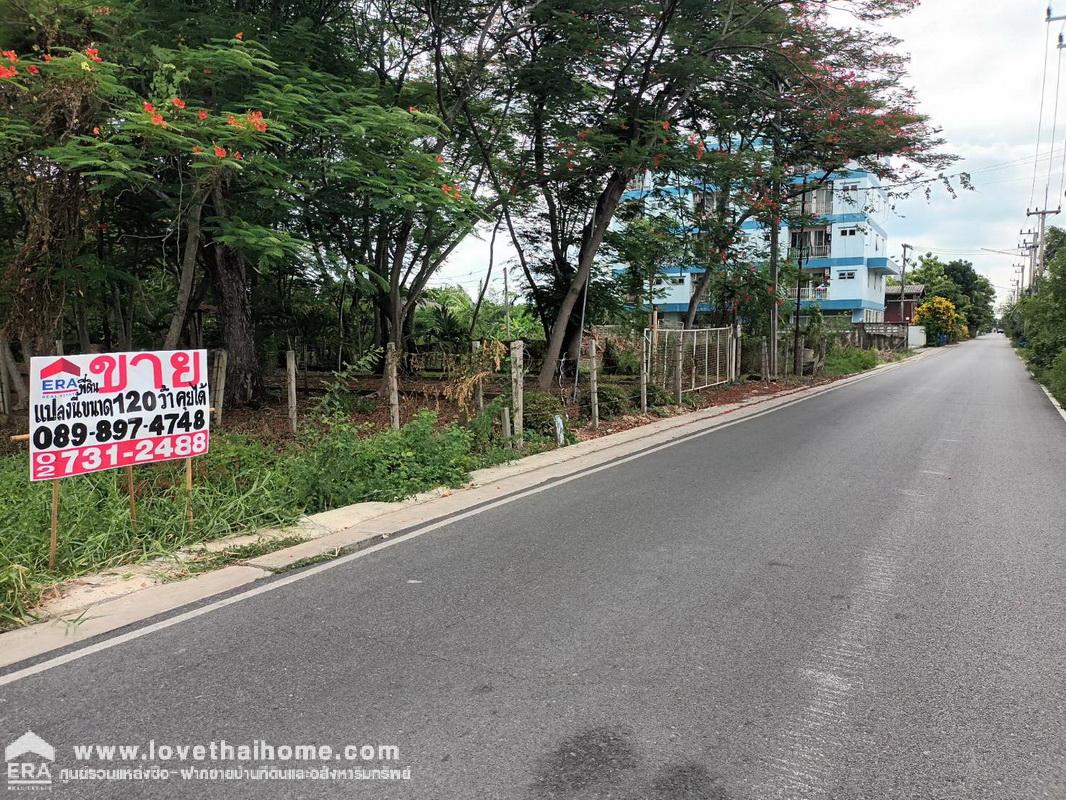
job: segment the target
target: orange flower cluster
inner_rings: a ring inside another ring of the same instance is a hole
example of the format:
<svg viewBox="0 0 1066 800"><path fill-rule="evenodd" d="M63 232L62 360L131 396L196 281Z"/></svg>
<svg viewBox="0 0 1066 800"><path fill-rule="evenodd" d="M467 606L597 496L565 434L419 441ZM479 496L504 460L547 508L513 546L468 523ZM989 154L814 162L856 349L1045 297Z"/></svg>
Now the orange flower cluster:
<svg viewBox="0 0 1066 800"><path fill-rule="evenodd" d="M18 55L12 50L0 51L0 55L10 63L7 65L0 64L0 78L13 78L18 72L17 68L13 65L18 61Z"/></svg>
<svg viewBox="0 0 1066 800"><path fill-rule="evenodd" d="M442 193L452 199L458 200L461 196L461 189L459 184L453 185L445 182L442 186Z"/></svg>
<svg viewBox="0 0 1066 800"><path fill-rule="evenodd" d="M103 60L99 55L99 50L96 48L86 48L84 53L91 61L99 63Z"/></svg>
<svg viewBox="0 0 1066 800"><path fill-rule="evenodd" d="M258 132L265 132L268 127L268 123L263 117L262 112L257 111L248 112L247 119Z"/></svg>
<svg viewBox="0 0 1066 800"><path fill-rule="evenodd" d="M251 111L243 118L239 118L232 114L227 114L227 125L242 129L250 125L258 132L265 132L268 128L268 124L261 111Z"/></svg>
<svg viewBox="0 0 1066 800"><path fill-rule="evenodd" d="M186 108L186 102L180 98L175 97L170 101L176 108L181 109Z"/></svg>

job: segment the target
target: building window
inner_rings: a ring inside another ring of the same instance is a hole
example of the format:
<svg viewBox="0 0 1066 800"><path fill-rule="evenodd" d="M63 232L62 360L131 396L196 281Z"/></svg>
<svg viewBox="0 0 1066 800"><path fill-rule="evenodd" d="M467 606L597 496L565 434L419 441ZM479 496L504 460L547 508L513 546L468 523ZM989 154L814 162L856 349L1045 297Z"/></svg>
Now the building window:
<svg viewBox="0 0 1066 800"><path fill-rule="evenodd" d="M846 270L844 271L838 271L837 276L838 280L845 280L854 279L856 275L856 270Z"/></svg>
<svg viewBox="0 0 1066 800"><path fill-rule="evenodd" d="M840 237L855 236L858 234L858 228L845 228L840 229L839 233Z"/></svg>

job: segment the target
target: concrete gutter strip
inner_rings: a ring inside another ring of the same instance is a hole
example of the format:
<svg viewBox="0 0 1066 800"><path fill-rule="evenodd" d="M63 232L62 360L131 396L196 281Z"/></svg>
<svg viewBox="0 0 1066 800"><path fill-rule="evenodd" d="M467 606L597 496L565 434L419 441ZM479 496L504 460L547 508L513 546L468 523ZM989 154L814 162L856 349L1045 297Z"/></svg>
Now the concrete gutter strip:
<svg viewBox="0 0 1066 800"><path fill-rule="evenodd" d="M304 517L294 528L247 534L204 544L199 549L215 552L234 546L292 535L310 536L307 541L188 579L146 586L134 566L127 571L140 579L130 581L129 592L123 594L115 583L96 593L97 602L90 601L81 608L61 598L56 605L62 614L82 613L72 619L52 619L0 635L0 667L4 667L246 585L306 561L332 557L417 526L424 525L550 480L561 478L705 430L808 397L815 396L865 378L878 371L895 368L928 356L929 350L903 361L885 364L868 371L820 386L795 389L667 418L555 450L529 456L505 465L474 471L469 485L459 490L436 489L396 503L360 503Z"/></svg>
<svg viewBox="0 0 1066 800"><path fill-rule="evenodd" d="M1051 393L1047 387L1042 384L1038 384L1044 393L1063 419L1066 422L1066 411L1058 401Z"/></svg>
<svg viewBox="0 0 1066 800"><path fill-rule="evenodd" d="M73 621L51 620L11 631L0 635L0 668L124 626L251 583L271 574L267 571L247 566L230 566L176 583L158 585L111 600L85 612L82 616Z"/></svg>

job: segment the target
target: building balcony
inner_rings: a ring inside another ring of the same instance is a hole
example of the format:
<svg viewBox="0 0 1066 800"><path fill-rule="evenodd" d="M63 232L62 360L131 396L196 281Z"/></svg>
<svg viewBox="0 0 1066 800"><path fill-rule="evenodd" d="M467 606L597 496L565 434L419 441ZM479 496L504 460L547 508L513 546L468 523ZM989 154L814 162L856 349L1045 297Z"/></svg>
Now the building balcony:
<svg viewBox="0 0 1066 800"><path fill-rule="evenodd" d="M818 287L804 286L799 289L799 299L802 301L822 302L828 299L829 291L827 287ZM797 291L796 287L781 287L779 291L781 296L786 299L796 300Z"/></svg>
<svg viewBox="0 0 1066 800"><path fill-rule="evenodd" d="M788 258L793 259L802 257L805 260L818 259L822 259L831 257L831 246L828 242L823 244L808 244L802 248L795 246L790 247L788 251Z"/></svg>

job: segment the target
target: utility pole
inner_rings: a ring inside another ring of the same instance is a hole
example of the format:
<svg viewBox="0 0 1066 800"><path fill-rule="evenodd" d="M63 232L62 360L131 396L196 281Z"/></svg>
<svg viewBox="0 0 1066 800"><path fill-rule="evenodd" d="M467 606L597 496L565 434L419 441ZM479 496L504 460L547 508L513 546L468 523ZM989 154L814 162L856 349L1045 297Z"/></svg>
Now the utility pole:
<svg viewBox="0 0 1066 800"><path fill-rule="evenodd" d="M1054 209L1027 209L1027 216L1039 216L1039 227L1037 243L1037 247L1038 251L1036 260L1035 269L1031 277L1031 288L1042 278L1045 267L1046 234L1046 217L1050 215L1055 215L1059 214L1061 210L1061 206Z"/></svg>
<svg viewBox="0 0 1066 800"><path fill-rule="evenodd" d="M780 243L780 227L781 223L779 206L775 205L771 210L771 218L769 236L769 280L773 293L773 300L770 307L770 329L768 355L768 372L771 379L776 380L778 376L778 327L779 323L778 300L779 265ZM771 184L771 195L775 204L780 203L781 197L779 182L775 180Z"/></svg>
<svg viewBox="0 0 1066 800"><path fill-rule="evenodd" d="M510 272L506 263L503 268L504 290L505 321L506 329L506 340L511 341L511 320L509 296L508 273Z"/></svg>
<svg viewBox="0 0 1066 800"><path fill-rule="evenodd" d="M1028 250L1028 257L1029 265L1027 282L1025 262L1023 262L1021 266L1022 275L1018 292L1023 293L1027 287L1031 285L1036 262L1037 238L1038 232L1031 230L1019 232L1022 237L1022 249ZM1033 237L1032 241L1026 241L1025 237Z"/></svg>
<svg viewBox="0 0 1066 800"><path fill-rule="evenodd" d="M903 250L901 276L900 299L900 324L910 324L905 312L906 308L905 304L906 286L906 271L909 251L914 248L910 245L905 243L901 245Z"/></svg>
<svg viewBox="0 0 1066 800"><path fill-rule="evenodd" d="M804 173L803 182L803 191L801 195L801 208L800 212L801 222L799 232L799 252L797 258L797 265L798 269L797 278L795 315L793 356L795 365L795 373L797 377L802 377L802 357L799 346L800 317L801 301L801 289L806 249L805 245L806 239L807 177Z"/></svg>

